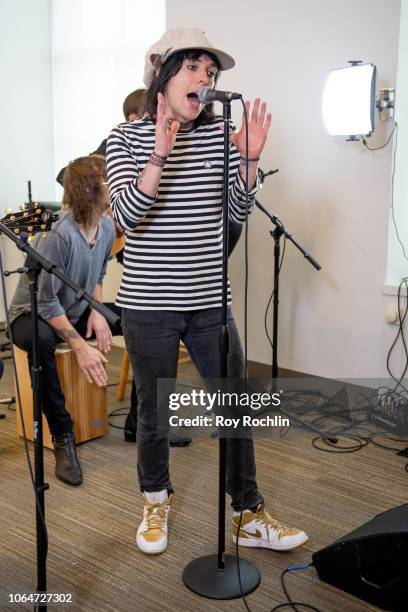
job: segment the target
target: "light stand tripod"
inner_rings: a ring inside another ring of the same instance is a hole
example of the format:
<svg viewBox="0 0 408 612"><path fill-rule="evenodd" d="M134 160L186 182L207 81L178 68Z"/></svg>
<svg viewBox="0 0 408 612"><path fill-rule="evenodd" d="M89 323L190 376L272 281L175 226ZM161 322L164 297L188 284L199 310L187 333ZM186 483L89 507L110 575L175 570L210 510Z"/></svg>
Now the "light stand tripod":
<svg viewBox="0 0 408 612"><path fill-rule="evenodd" d="M243 559L239 559L239 568L235 556L225 554L225 506L226 484L226 437L219 436L219 495L218 538L218 553L200 557L190 562L185 568L183 574L183 582L191 591L206 598L223 600L237 598L250 593L256 589L260 582L260 575L256 567L251 563ZM228 282L228 221L229 199L229 164L230 144L229 140L231 111L230 101L223 100L224 141L223 216L223 255L222 278L222 316L219 345L220 349L220 377L223 382L227 377L227 362L229 347L229 332L227 314Z"/></svg>
<svg viewBox="0 0 408 612"><path fill-rule="evenodd" d="M26 239L23 235L19 238L4 224L0 222L0 231L12 240L20 250L25 252L28 256L24 267L17 270L18 273L27 273L29 280L31 307L32 334L33 340L32 377L34 424L34 455L35 477L36 505L37 566L37 592L46 592L46 568L47 546L47 533L45 521L45 508L44 493L50 486L44 482L43 447L42 412L40 393L40 381L41 367L38 348L38 309L37 305L38 277L43 268L47 273L53 274L64 283L74 290L78 301L83 299L113 324L118 323L119 317L70 280L66 275L49 260L42 256L34 249L27 244ZM46 604L35 604L34 609L46 609Z"/></svg>

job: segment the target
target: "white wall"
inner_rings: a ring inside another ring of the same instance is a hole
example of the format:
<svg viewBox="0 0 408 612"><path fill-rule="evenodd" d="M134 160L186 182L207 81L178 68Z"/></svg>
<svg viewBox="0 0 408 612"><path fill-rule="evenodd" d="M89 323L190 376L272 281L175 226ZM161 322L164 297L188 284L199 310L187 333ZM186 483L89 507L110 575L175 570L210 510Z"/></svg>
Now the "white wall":
<svg viewBox="0 0 408 612"><path fill-rule="evenodd" d="M182 0L167 0L167 26L187 25L203 27L212 42L230 52L236 59L237 67L221 76L218 88L239 90L249 97L261 96L267 100L273 112L273 124L261 164L262 169L279 168L280 172L267 182L258 197L268 209L278 214L299 242L305 246L323 266L322 272L316 272L289 243L281 281L279 362L281 366L330 377L375 377L385 374L385 358L395 330L384 323L384 298L382 288L386 278L388 211L390 184L391 151L370 153L359 144L331 138L324 133L320 116L320 99L325 77L331 69L345 65L348 60L362 59L377 64L380 87L395 85L397 61L400 4L398 0L295 0L255 0L250 4L229 0L187 4ZM271 288L273 251L268 221L256 210L250 230L249 358L270 364L271 358L263 327L263 314ZM243 330L243 243L242 239L231 260L231 269L236 317ZM382 144L391 126L381 124L372 140L371 146Z"/></svg>
<svg viewBox="0 0 408 612"><path fill-rule="evenodd" d="M396 154L394 189L394 214L399 236L404 247L405 254L397 238L395 226L391 218L389 229L388 276L388 282L398 284L401 278L408 277L408 175L406 170L408 162L408 0L401 0L401 15L399 45L398 69L396 85L396 103L395 116L398 123L398 140Z"/></svg>
<svg viewBox="0 0 408 612"><path fill-rule="evenodd" d="M15 209L27 199L27 180L31 179L33 196L37 200L53 200L54 190L53 131L49 0L2 0L0 27L0 70L2 85L0 99L1 144L0 151L1 180L0 185L0 217L3 217L4 209L9 207ZM21 258L15 247L4 237L0 237L0 247L5 260L5 267L12 267L20 262ZM14 275L7 283L9 296L11 296L17 279ZM0 294L0 320L4 320L2 298Z"/></svg>

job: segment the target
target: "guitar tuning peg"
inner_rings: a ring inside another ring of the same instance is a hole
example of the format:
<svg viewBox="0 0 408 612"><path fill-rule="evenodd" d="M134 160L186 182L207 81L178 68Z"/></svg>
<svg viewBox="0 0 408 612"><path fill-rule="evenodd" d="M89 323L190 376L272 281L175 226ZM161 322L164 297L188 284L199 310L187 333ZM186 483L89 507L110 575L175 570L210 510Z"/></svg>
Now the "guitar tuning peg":
<svg viewBox="0 0 408 612"><path fill-rule="evenodd" d="M41 230L45 230L46 228L46 224L43 224L40 226Z"/></svg>
<svg viewBox="0 0 408 612"><path fill-rule="evenodd" d="M24 205L20 205L19 207L19 211L20 209L21 211L25 209L25 206Z"/></svg>
<svg viewBox="0 0 408 612"><path fill-rule="evenodd" d="M45 240L47 237L47 235L44 231L41 235L41 237Z"/></svg>
<svg viewBox="0 0 408 612"><path fill-rule="evenodd" d="M14 229L14 233L17 234L19 234L20 230L18 229Z"/></svg>
<svg viewBox="0 0 408 612"><path fill-rule="evenodd" d="M28 238L28 241L31 242L35 240L35 236L34 235L30 235Z"/></svg>
<svg viewBox="0 0 408 612"><path fill-rule="evenodd" d="M23 217L28 217L29 215L29 213L28 212L24 212L23 215Z"/></svg>
<svg viewBox="0 0 408 612"><path fill-rule="evenodd" d="M10 220L14 221L15 220L15 216L13 214L10 218Z"/></svg>
<svg viewBox="0 0 408 612"><path fill-rule="evenodd" d="M28 226L27 228L28 232L32 232L33 230L33 226Z"/></svg>

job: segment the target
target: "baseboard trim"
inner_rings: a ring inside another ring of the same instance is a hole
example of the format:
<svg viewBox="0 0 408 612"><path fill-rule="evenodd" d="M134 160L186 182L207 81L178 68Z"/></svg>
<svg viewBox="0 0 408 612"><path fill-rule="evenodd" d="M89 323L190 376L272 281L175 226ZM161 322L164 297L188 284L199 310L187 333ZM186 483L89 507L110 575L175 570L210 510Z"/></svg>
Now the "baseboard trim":
<svg viewBox="0 0 408 612"><path fill-rule="evenodd" d="M248 363L248 374L250 378L262 378L264 379L271 378L272 374L272 365L263 363L249 360ZM278 378L322 378L315 375L313 375L294 370L279 367L278 372Z"/></svg>

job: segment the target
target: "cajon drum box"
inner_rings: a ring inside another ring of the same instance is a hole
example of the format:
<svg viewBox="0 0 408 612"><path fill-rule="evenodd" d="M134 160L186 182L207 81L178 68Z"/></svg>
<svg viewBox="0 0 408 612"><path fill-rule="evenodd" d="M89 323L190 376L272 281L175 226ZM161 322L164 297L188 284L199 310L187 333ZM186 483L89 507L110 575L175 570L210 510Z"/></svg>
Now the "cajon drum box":
<svg viewBox="0 0 408 612"><path fill-rule="evenodd" d="M94 383L90 384L78 366L74 351L66 344L60 344L56 350L56 356L57 368L66 403L66 407L72 418L76 443L80 443L103 435L108 432L107 408L107 401L106 388L99 387ZM27 439L34 441L33 428L33 411L31 381L29 371L27 353L15 346L16 367L19 381L23 414ZM53 448L51 435L45 418L43 415L43 443L47 448ZM23 438L23 433L19 409L17 404L17 433ZM44 384L48 384L45 379ZM15 393L17 399L17 389Z"/></svg>

